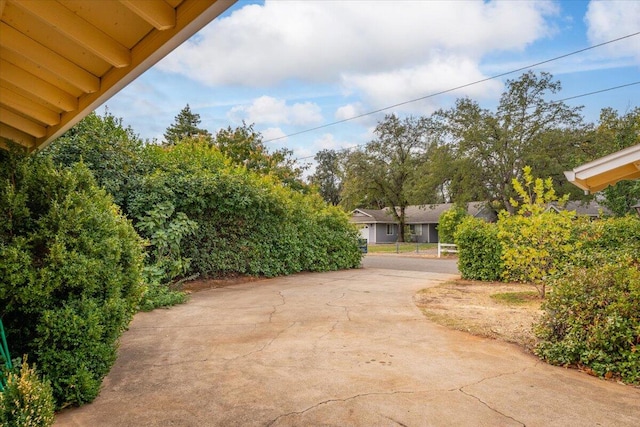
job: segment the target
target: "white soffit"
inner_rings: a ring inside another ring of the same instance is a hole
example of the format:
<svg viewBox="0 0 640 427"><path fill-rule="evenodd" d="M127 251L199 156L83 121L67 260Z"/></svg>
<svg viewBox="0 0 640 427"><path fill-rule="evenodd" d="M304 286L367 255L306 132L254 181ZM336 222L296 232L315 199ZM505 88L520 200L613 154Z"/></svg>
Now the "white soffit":
<svg viewBox="0 0 640 427"><path fill-rule="evenodd" d="M588 192L594 193L599 191L622 180L631 180L640 179L640 144L638 144L595 160L575 168L571 171L564 172L566 177L571 183Z"/></svg>

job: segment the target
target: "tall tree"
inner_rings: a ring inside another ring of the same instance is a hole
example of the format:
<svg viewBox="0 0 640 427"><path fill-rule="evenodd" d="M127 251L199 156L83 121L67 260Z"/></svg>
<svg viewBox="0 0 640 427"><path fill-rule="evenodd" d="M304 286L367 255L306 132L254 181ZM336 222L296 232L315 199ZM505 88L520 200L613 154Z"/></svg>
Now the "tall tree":
<svg viewBox="0 0 640 427"><path fill-rule="evenodd" d="M444 140L454 144L456 152L455 159L468 159L467 166L475 166L468 172L474 174L484 193L485 198L496 202L511 213L515 210L509 201L515 195L512 185L513 179L522 179L522 170L532 156L545 150L543 136L552 130L577 129L582 125L581 107L571 107L562 102L553 102L548 100L549 95L557 94L561 89L560 81L554 81L551 74L543 72L539 74L529 71L516 80L507 80L506 90L502 95L496 113L482 108L475 102L467 98L458 100L454 108L450 110L436 112L433 117L446 132ZM569 149L570 140L548 141L558 149Z"/></svg>
<svg viewBox="0 0 640 427"><path fill-rule="evenodd" d="M423 118L408 117L402 120L395 115L387 115L383 121L378 123L375 130L376 138L366 145L364 149L350 153L346 168L347 172L343 193L342 205L348 208L377 206L381 203L387 207L399 226L398 241L403 242L405 233L405 209L412 201L412 188L418 178L416 172L418 164L424 160L428 146L427 120Z"/></svg>
<svg viewBox="0 0 640 427"><path fill-rule="evenodd" d="M341 164L344 155L335 150L324 149L318 152L314 158L317 164L315 171L309 178L309 182L317 187L320 194L326 202L335 206L339 204L341 199L340 194L342 190L342 181L343 173Z"/></svg>
<svg viewBox="0 0 640 427"><path fill-rule="evenodd" d="M263 174L270 174L276 177L287 186L296 190L306 190L307 186L302 182L302 173L306 167L298 165L292 156L293 152L284 148L270 152L268 148L263 141L262 135L254 129L253 124L248 125L244 121L242 125L234 129L230 127L220 130L212 140L213 144L235 164L243 166L250 170Z"/></svg>
<svg viewBox="0 0 640 427"><path fill-rule="evenodd" d="M167 128L164 134L164 145L173 145L184 139L191 138L199 138L210 139L211 135L207 130L198 127L201 122L200 115L192 112L188 103L174 119L174 123Z"/></svg>

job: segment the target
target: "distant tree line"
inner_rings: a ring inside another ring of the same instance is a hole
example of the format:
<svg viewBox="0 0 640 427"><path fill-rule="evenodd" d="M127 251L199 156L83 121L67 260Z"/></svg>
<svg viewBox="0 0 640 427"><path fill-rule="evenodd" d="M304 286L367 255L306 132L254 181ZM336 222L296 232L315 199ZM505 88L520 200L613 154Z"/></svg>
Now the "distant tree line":
<svg viewBox="0 0 640 427"><path fill-rule="evenodd" d="M591 199L567 181L563 172L584 163L640 142L640 108L636 107L623 113L607 108L602 109L598 123L586 123L581 113L582 107L570 107L566 103L550 101L560 93L561 85L550 73L529 71L516 79L507 81L505 90L495 110L483 109L478 102L468 98L458 99L452 108L439 110L427 117L399 117L394 114L388 115L375 127L375 138L364 146L351 150L324 150L316 154L316 170L309 180L329 203L341 205L344 209L396 207L390 211L404 230L404 207L411 205L425 205L449 202L487 201L496 210L516 211L510 199L518 199L512 184L514 178L521 180L524 166L530 166L536 176L551 177L555 189L561 194L569 194L572 200L586 200ZM601 203L618 215L624 215L640 197L640 182L627 181L608 188L601 193L604 197Z"/></svg>

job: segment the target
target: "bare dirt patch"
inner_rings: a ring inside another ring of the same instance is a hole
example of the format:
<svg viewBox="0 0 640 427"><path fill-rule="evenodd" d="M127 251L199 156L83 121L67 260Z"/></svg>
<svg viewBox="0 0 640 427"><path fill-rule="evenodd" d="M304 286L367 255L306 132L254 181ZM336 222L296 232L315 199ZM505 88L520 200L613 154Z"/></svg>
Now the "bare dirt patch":
<svg viewBox="0 0 640 427"><path fill-rule="evenodd" d="M442 325L481 336L498 339L518 344L531 352L537 342L533 332L533 325L542 314L540 307L542 301L538 296L534 286L522 284L508 284L497 282L482 282L459 280L445 283L439 286L422 290L415 295L416 304L428 318Z"/></svg>

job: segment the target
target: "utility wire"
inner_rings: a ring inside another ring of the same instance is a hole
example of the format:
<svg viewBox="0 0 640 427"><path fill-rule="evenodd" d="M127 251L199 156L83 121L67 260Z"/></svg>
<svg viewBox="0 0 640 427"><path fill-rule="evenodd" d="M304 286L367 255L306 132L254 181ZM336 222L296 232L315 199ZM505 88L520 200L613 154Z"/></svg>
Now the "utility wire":
<svg viewBox="0 0 640 427"><path fill-rule="evenodd" d="M289 134L264 140L263 142L271 142L290 137L337 125L343 123L375 114L394 108L441 95L482 83L532 68L590 50L594 49L635 36L640 35L640 31L634 33L581 49L565 54L522 67L506 72L498 74L479 80L416 98L364 113L358 115L318 126Z"/></svg>
<svg viewBox="0 0 640 427"><path fill-rule="evenodd" d="M568 97L553 101L550 101L551 104L555 104L567 101L592 95L606 92L623 88L631 86L640 84L640 81L639 81L629 83L599 90L581 94ZM364 146L368 143L360 144L338 150L336 151L347 151ZM315 157L315 155L311 155L294 159L295 161L302 160L310 159Z"/></svg>

